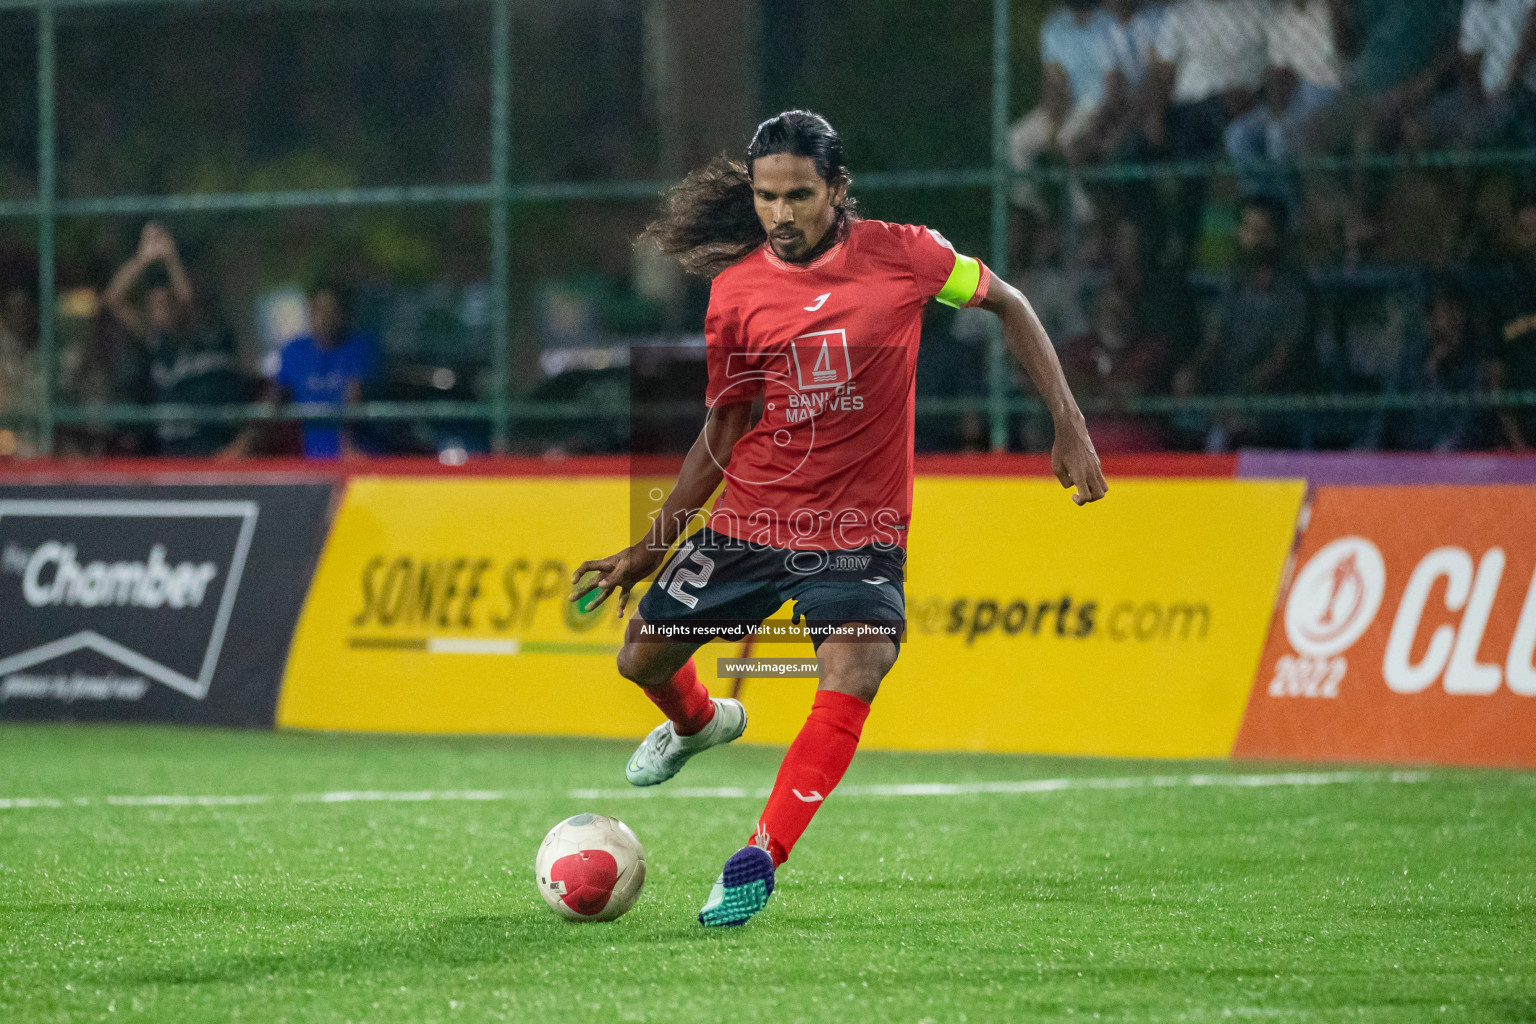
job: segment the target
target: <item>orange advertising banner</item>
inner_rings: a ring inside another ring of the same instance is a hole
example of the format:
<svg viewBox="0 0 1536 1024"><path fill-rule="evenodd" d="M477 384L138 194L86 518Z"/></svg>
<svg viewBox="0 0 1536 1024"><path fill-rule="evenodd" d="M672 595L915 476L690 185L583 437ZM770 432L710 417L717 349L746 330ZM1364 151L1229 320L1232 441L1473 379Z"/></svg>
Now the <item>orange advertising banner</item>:
<svg viewBox="0 0 1536 1024"><path fill-rule="evenodd" d="M1536 767L1536 486L1450 487L1320 487L1304 517L1305 534L1270 630L1267 645L1234 750L1235 757Z"/></svg>

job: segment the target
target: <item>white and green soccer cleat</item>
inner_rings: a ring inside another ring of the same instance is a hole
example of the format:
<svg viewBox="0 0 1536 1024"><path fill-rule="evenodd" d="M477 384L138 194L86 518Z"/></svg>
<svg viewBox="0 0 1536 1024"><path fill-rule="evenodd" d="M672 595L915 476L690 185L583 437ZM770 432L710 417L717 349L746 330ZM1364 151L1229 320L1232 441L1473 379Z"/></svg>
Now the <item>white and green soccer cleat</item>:
<svg viewBox="0 0 1536 1024"><path fill-rule="evenodd" d="M734 741L744 733L747 723L746 711L739 701L729 698L713 699L716 714L698 734L679 736L670 720L655 728L639 746L628 762L625 772L628 781L634 786L650 786L660 784L675 776L692 756L709 748Z"/></svg>
<svg viewBox="0 0 1536 1024"><path fill-rule="evenodd" d="M773 891L775 870L772 858L766 850L754 845L743 848L728 859L721 874L714 884L708 898L699 915L700 924L713 927L742 925L765 907Z"/></svg>

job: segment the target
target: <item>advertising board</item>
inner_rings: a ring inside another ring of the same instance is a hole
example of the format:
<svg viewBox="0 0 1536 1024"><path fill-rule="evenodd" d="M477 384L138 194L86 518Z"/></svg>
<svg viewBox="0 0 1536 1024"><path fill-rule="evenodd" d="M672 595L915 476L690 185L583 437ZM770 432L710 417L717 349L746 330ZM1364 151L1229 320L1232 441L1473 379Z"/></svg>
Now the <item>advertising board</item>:
<svg viewBox="0 0 1536 1024"><path fill-rule="evenodd" d="M1320 487L1314 496L1294 574L1277 611L1235 751L1239 757L1536 766L1536 516L1536 486L1456 487Z"/></svg>
<svg viewBox="0 0 1536 1024"><path fill-rule="evenodd" d="M328 483L260 486L86 486L0 487L0 718L187 721L211 724L271 726L289 639L324 536L332 490Z"/></svg>
<svg viewBox="0 0 1536 1024"><path fill-rule="evenodd" d="M985 750L1188 757L1226 756L1235 735L1294 531L1303 488L1294 482L1116 480L1110 501L1077 509L1055 482L995 477L918 478L906 584L908 629L900 656L865 730L872 748ZM437 480L353 479L301 619L279 709L279 724L299 728L462 733L524 733L640 737L656 723L657 711L613 666L624 632L612 602L587 615L565 600L571 572L582 560L614 552L629 540L630 480L606 477ZM715 642L695 657L714 693L740 692L751 717L748 741L784 744L793 738L809 709L814 679L712 679L719 658L739 653L740 645ZM763 642L756 656L807 657L810 647Z"/></svg>

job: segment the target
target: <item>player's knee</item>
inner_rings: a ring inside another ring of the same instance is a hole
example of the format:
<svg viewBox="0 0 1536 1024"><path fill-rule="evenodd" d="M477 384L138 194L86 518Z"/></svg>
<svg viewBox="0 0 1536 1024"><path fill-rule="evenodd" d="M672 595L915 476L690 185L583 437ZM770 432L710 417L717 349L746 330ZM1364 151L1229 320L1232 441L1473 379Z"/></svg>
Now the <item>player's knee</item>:
<svg viewBox="0 0 1536 1024"><path fill-rule="evenodd" d="M828 670L821 680L820 689L830 690L850 695L866 703L872 703L878 692L884 673L863 667Z"/></svg>
<svg viewBox="0 0 1536 1024"><path fill-rule="evenodd" d="M648 660L639 645L627 642L621 649L617 657L617 670L622 677L641 686L655 685L662 680L653 680L654 671L649 670Z"/></svg>
<svg viewBox="0 0 1536 1024"><path fill-rule="evenodd" d="M898 653L895 645L858 644L854 645L829 645L823 646L818 653L822 659L823 671L821 688L849 694L867 703L872 703L879 690L882 681L894 665Z"/></svg>

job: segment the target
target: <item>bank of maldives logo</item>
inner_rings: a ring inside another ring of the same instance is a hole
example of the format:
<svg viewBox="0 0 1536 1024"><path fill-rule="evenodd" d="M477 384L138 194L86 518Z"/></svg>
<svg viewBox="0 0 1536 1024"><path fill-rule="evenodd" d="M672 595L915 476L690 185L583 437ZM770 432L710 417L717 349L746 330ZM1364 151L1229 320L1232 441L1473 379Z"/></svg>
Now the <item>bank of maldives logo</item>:
<svg viewBox="0 0 1536 1024"><path fill-rule="evenodd" d="M1316 658L1326 658L1343 653L1361 637L1375 619L1384 596L1385 586L1384 561L1377 547L1364 537L1350 536L1332 541L1314 554L1297 576L1286 605L1284 622L1287 637L1297 653Z"/></svg>
<svg viewBox="0 0 1536 1024"><path fill-rule="evenodd" d="M851 359L845 330L837 329L806 334L792 339L792 350L796 368L798 386L801 391L842 386L852 381Z"/></svg>
<svg viewBox="0 0 1536 1024"><path fill-rule="evenodd" d="M0 500L0 700L20 697L80 699L78 680L103 679L102 670L112 665L201 701L207 695L219 660L259 512L254 501L59 500Z"/></svg>

